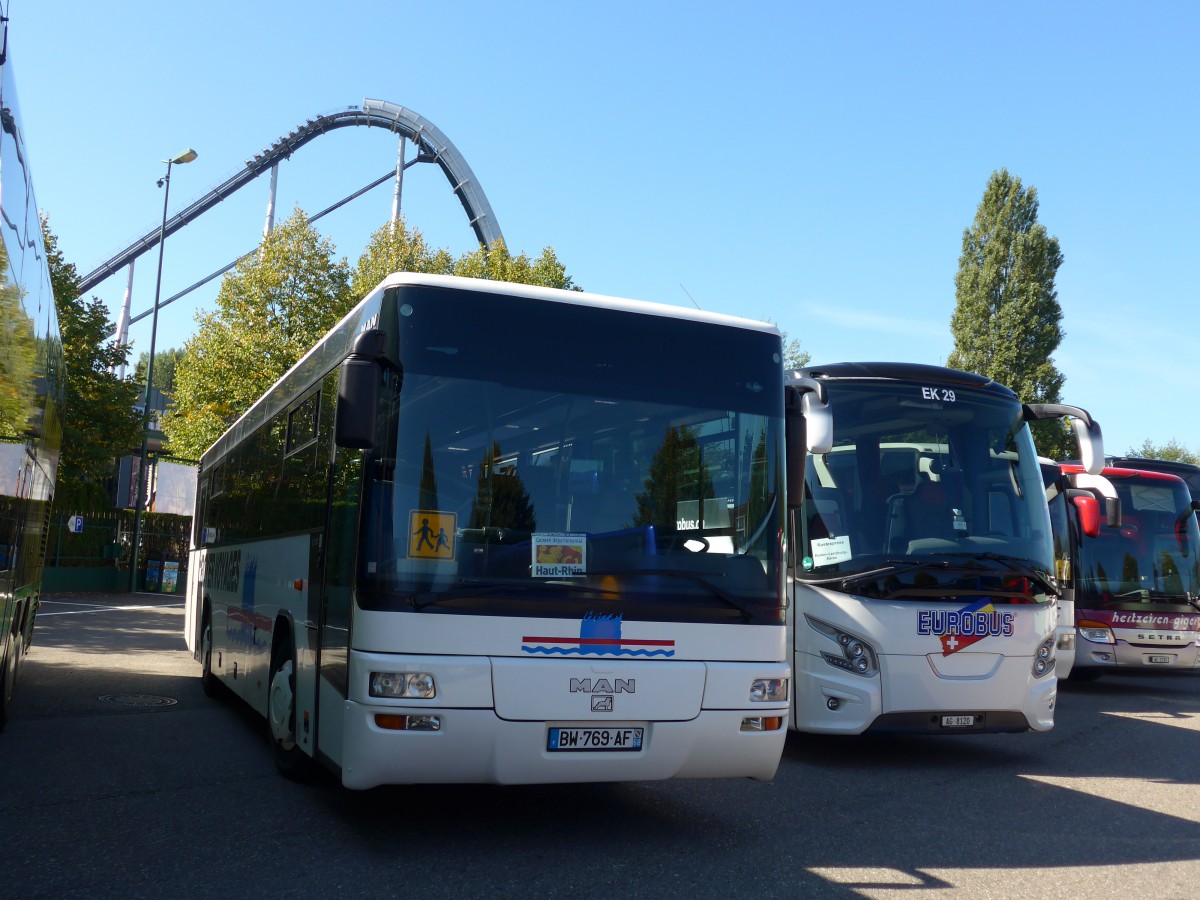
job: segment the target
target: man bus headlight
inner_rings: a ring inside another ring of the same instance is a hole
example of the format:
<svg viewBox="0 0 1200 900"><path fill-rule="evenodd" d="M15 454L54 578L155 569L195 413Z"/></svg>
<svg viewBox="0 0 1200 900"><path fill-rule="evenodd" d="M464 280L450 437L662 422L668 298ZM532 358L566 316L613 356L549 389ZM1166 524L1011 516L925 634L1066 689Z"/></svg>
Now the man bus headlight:
<svg viewBox="0 0 1200 900"><path fill-rule="evenodd" d="M772 678L762 678L753 680L750 690L749 697L750 702L784 702L788 700L789 683L788 679Z"/></svg>
<svg viewBox="0 0 1200 900"><path fill-rule="evenodd" d="M369 696L390 699L430 699L436 696L436 688L433 676L429 673L371 672L370 677Z"/></svg>

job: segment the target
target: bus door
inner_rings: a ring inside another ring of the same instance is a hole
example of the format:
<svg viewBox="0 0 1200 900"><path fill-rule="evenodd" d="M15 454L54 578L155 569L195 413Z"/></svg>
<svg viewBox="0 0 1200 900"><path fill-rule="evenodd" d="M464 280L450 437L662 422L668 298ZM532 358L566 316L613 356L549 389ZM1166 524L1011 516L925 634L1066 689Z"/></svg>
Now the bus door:
<svg viewBox="0 0 1200 900"><path fill-rule="evenodd" d="M321 552L313 554L313 591L310 599L317 607L314 619L318 628L316 655L319 676L317 680L317 750L339 765L342 757L341 741L343 730L341 719L348 690L348 664L353 580L364 460L364 450L335 448L330 473L328 513Z"/></svg>

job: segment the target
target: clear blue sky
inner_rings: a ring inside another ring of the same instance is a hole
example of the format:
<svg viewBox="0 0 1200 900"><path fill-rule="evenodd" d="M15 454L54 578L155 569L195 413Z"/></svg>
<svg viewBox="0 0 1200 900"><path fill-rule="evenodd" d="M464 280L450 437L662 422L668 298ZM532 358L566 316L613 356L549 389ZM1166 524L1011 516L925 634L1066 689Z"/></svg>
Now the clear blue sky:
<svg viewBox="0 0 1200 900"><path fill-rule="evenodd" d="M586 290L682 305L775 321L819 362L876 359L945 363L961 239L992 171L1004 167L1038 190L1041 223L1060 240L1065 261L1056 278L1067 337L1053 358L1066 377L1064 400L1089 408L1103 424L1108 450L1120 453L1147 438L1200 450L1197 264L1200 260L1200 5L1188 2L831 3L551 2L155 3L10 0L10 41L37 194L69 260L84 274L159 224L163 160L193 146L200 158L172 173L172 213L235 173L245 160L313 115L379 98L407 107L437 125L462 153L480 181L511 249L535 256L548 244ZM323 209L395 166L396 141L381 129L349 128L319 138L281 165L277 214ZM261 237L269 184L264 176L167 241L162 295L166 298L254 247ZM474 234L439 168L409 168L404 181L404 215L435 245L457 254L471 248ZM390 183L317 223L351 264L391 211ZM213 306L216 283L162 310L157 348L180 346L193 332L195 311ZM134 314L152 306L157 255L151 252L136 264ZM121 273L95 290L116 317L126 280ZM149 346L149 318L130 331L139 353Z"/></svg>

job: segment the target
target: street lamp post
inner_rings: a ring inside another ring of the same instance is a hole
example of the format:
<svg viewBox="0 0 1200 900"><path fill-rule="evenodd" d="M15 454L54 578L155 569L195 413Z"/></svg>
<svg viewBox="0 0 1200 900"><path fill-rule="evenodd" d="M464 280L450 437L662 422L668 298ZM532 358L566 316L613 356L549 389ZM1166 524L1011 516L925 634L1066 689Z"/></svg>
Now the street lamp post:
<svg viewBox="0 0 1200 900"><path fill-rule="evenodd" d="M164 199L162 221L160 230L158 263L152 319L152 325L143 409L142 435L131 563L130 591L136 591L141 538L143 508L146 502L148 467L148 441L156 338L169 194L171 166L188 163L198 158L196 151L190 148L177 156L166 161L167 166L166 175L156 183L164 189Z"/></svg>

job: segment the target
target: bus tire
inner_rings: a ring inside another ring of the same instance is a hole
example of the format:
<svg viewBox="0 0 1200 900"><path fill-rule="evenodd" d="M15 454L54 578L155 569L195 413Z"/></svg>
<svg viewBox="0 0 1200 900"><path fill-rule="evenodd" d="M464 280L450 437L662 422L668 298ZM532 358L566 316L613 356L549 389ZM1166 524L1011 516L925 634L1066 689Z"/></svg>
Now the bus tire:
<svg viewBox="0 0 1200 900"><path fill-rule="evenodd" d="M267 705L268 736L276 764L282 774L289 779L300 781L307 780L312 774L312 762L296 743L295 674L295 653L291 646L290 636L285 633L272 654Z"/></svg>
<svg viewBox="0 0 1200 900"><path fill-rule="evenodd" d="M206 610L203 619L201 631L201 661L202 665L201 680L202 690L206 696L215 697L220 693L221 683L212 670L213 637L210 613Z"/></svg>

